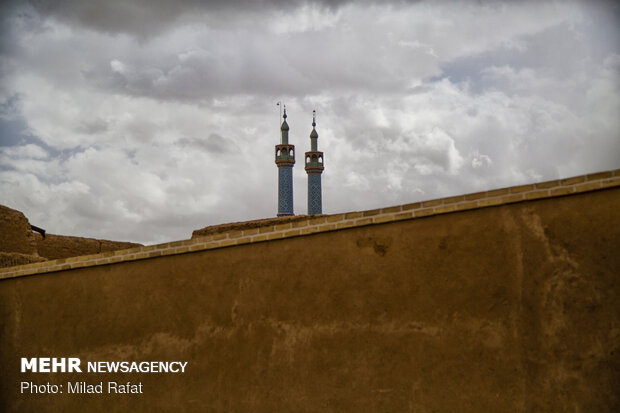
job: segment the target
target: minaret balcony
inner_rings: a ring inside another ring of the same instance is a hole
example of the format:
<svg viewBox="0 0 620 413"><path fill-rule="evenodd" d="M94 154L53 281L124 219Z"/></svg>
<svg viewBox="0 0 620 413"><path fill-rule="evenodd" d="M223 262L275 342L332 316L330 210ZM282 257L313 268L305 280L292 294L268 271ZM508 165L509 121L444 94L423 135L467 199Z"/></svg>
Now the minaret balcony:
<svg viewBox="0 0 620 413"><path fill-rule="evenodd" d="M275 160L276 164L284 164L295 163L295 150L294 145L284 144L280 144L275 146Z"/></svg>
<svg viewBox="0 0 620 413"><path fill-rule="evenodd" d="M311 151L305 153L305 170L308 171L314 170L315 171L322 171L324 168L324 161L323 152L319 151Z"/></svg>

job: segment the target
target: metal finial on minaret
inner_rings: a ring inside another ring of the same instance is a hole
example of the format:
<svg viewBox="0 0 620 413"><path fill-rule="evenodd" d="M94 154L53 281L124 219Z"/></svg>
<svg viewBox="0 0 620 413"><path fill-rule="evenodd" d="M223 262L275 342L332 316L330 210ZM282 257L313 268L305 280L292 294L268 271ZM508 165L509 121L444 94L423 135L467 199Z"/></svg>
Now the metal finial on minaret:
<svg viewBox="0 0 620 413"><path fill-rule="evenodd" d="M316 110L313 110L312 130L310 134L311 146L311 151L305 153L305 169L308 175L308 215L321 214L322 212L322 199L321 176L324 169L323 152L318 151L318 134L315 129L316 125Z"/></svg>
<svg viewBox="0 0 620 413"><path fill-rule="evenodd" d="M275 146L275 162L278 168L278 211L277 216L283 216L294 215L293 208L293 186L292 169L295 163L295 152L294 145L288 144L288 139L289 127L286 121L287 116L286 111L286 106L282 105L284 113L282 117L283 120L280 128L281 132L281 143ZM280 101L277 105L280 106Z"/></svg>

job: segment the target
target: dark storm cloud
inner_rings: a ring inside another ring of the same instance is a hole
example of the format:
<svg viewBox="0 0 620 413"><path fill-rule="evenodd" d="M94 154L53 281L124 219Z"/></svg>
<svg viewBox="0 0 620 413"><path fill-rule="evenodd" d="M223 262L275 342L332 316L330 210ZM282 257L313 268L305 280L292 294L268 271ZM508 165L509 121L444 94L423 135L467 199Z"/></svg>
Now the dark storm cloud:
<svg viewBox="0 0 620 413"><path fill-rule="evenodd" d="M313 5L333 11L348 4L354 4L358 6L372 4L386 5L391 3L397 5L416 3L420 0L391 0L387 1L371 0L175 0L117 0L95 1L71 0L27 0L28 4L40 14L53 17L70 25L76 24L86 28L109 33L126 33L144 37L155 35L170 28L175 23L194 21L202 22L206 20L215 25L225 25L241 16L250 16L249 23L254 19L260 19L260 14L268 10L288 11L308 5ZM11 6L17 6L19 1L11 1Z"/></svg>
<svg viewBox="0 0 620 413"><path fill-rule="evenodd" d="M36 11L44 15L50 15L62 21L76 24L99 31L111 33L129 33L146 36L158 33L169 28L174 22L183 17L199 20L211 16L221 17L229 12L247 14L268 9L277 9L286 11L300 6L309 2L302 0L212 0L207 1L199 0L116 0L98 1L66 0L28 0ZM336 8L351 1L349 0L319 0L311 2L324 7Z"/></svg>
<svg viewBox="0 0 620 413"><path fill-rule="evenodd" d="M368 58L367 50L380 48L386 42L385 35L372 28L363 32L352 31L334 39L333 30L311 30L280 35L265 20L265 11L256 12L257 27L248 15L257 5L246 7L235 2L181 2L172 7L170 2L99 2L32 2L42 18L50 14L63 23L85 26L109 34L101 36L79 27L39 23L39 28L32 27L37 18L27 11L15 12L10 26L14 52L31 71L39 71L59 85L74 87L77 79L104 90L112 90L134 96L182 100L202 100L228 94L265 95L278 94L295 96L356 89L383 91L401 91L409 76L418 72L421 64L406 73L406 60L390 62ZM186 30L184 24L171 24L182 14L200 20L197 10L207 13L231 12L233 21L215 28L202 27L195 33ZM110 36L115 31L146 34L147 28L153 34L171 30L165 37L136 40L131 36ZM46 29L53 40L43 43L22 40L25 32L43 40L46 34L36 35ZM282 2L283 10L291 11L305 2ZM332 9L346 2L318 2L319 7ZM276 9L279 2L257 2L267 8ZM196 36L192 46L186 43L190 36ZM108 16L111 12L121 14L118 19ZM400 66L397 71L385 70L390 66ZM313 18L322 24L320 15ZM79 36L64 37L79 32ZM170 47L160 47L168 41ZM292 29L286 25L282 30Z"/></svg>

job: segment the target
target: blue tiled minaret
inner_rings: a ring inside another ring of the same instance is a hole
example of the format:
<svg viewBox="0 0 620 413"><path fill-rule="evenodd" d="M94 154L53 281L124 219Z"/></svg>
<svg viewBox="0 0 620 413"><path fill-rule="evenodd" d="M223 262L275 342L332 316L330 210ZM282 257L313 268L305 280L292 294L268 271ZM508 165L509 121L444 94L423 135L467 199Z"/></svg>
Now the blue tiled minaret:
<svg viewBox="0 0 620 413"><path fill-rule="evenodd" d="M319 151L317 142L318 138L318 134L315 129L316 124L315 117L316 112L313 110L313 120L312 124L313 128L310 135L311 145L311 151L305 153L305 169L308 175L308 215L321 214L322 212L322 200L321 175L324 169L323 152Z"/></svg>
<svg viewBox="0 0 620 413"><path fill-rule="evenodd" d="M286 121L287 116L285 106L284 109L283 122L281 126L281 144L275 146L275 162L278 168L278 210L277 217L294 215L293 208L293 182L292 169L295 163L295 158L294 145L289 144L288 139L288 135L289 127Z"/></svg>

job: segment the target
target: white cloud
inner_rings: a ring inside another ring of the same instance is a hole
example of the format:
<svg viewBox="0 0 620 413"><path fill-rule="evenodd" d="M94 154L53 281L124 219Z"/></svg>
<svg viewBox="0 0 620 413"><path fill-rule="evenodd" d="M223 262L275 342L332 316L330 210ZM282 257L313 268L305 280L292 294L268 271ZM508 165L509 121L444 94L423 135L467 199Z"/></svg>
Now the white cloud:
<svg viewBox="0 0 620 413"><path fill-rule="evenodd" d="M415 2L326 4L313 2L263 10L222 5L207 7L183 3L173 10L156 3L150 12L134 22L159 22L161 27L129 29L131 19L112 22L116 8L102 2L76 8L71 16L53 8L13 16L7 32L14 45L2 53L0 99L3 118L23 121L27 130L9 141L17 144L0 148L0 190L7 205L21 210L51 232L151 242L188 238L192 230L210 224L275 216L277 175L272 148L279 141L276 100L287 103L292 141L299 155L308 149L312 109L318 112L319 149L325 151L324 212L331 213L385 206L615 168L620 165L620 56L620 45L608 39L609 32L618 34L617 22L578 2L476 4ZM296 213L306 213L306 175L299 160L294 172ZM103 14L89 18L89 7L102 8Z"/></svg>
<svg viewBox="0 0 620 413"><path fill-rule="evenodd" d="M281 34L305 32L326 30L334 27L339 24L342 14L347 12L340 9L334 10L316 3L307 3L295 9L292 13L279 10L274 11L268 18L267 28L277 34Z"/></svg>
<svg viewBox="0 0 620 413"><path fill-rule="evenodd" d="M0 148L0 153L2 157L7 157L11 159L21 159L25 158L40 159L44 159L49 157L49 153L43 148L37 145L33 144L28 144L26 145Z"/></svg>
<svg viewBox="0 0 620 413"><path fill-rule="evenodd" d="M491 158L487 155L480 153L477 151L471 155L471 164L473 168L480 168L484 167L488 168L492 163L492 162Z"/></svg>
<svg viewBox="0 0 620 413"><path fill-rule="evenodd" d="M118 60L115 59L110 62L110 66L113 72L116 72L122 74L126 71L125 65L123 63Z"/></svg>

